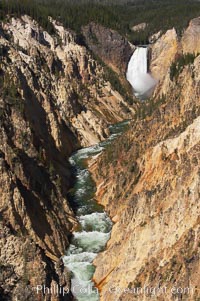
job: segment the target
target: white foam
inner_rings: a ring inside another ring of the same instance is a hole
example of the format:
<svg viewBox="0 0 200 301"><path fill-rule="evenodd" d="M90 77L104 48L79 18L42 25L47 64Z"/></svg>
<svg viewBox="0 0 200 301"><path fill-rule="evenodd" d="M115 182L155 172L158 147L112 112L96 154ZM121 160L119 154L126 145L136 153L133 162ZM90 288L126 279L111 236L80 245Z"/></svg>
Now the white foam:
<svg viewBox="0 0 200 301"><path fill-rule="evenodd" d="M69 161L72 165L76 165L76 160L79 160L86 159L97 154L101 152L104 148L102 147L98 144L96 144L96 145L78 150L75 154L70 157Z"/></svg>
<svg viewBox="0 0 200 301"><path fill-rule="evenodd" d="M99 294L97 289L95 288L94 287L94 283L91 281L83 281L79 279L74 277L71 282L71 290L73 294L76 298L76 300L81 301L99 301Z"/></svg>
<svg viewBox="0 0 200 301"><path fill-rule="evenodd" d="M81 215L79 218L79 220L83 230L88 231L98 231L104 233L108 233L111 231L112 223L108 216L107 216L105 212L103 213L98 213L96 212L91 214L85 215Z"/></svg>
<svg viewBox="0 0 200 301"><path fill-rule="evenodd" d="M75 245L79 248L80 248L85 252L92 252L97 253L101 251L102 251L105 246L108 239L109 239L110 233L103 233L96 231L89 232L83 231L81 232L75 232L74 235L72 242Z"/></svg>
<svg viewBox="0 0 200 301"><path fill-rule="evenodd" d="M82 252L84 253L73 254L67 255L69 256L65 256L64 255L63 260L66 265L73 262L87 262L92 263L92 262L96 256L97 255L96 253L88 252Z"/></svg>
<svg viewBox="0 0 200 301"><path fill-rule="evenodd" d="M90 280L92 277L95 269L93 265L91 263L87 262L70 262L66 264L68 268L72 271L73 275L73 278L78 279L82 281L90 281Z"/></svg>

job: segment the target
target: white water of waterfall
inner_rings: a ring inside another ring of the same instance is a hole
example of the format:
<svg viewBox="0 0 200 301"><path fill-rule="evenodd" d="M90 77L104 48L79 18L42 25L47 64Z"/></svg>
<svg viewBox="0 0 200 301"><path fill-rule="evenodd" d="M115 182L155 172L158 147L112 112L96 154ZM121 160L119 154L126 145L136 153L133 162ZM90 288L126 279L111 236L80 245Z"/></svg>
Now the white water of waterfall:
<svg viewBox="0 0 200 301"><path fill-rule="evenodd" d="M145 99L151 95L157 83L157 82L148 72L148 48L146 47L137 47L132 56L129 62L126 76L128 81L129 81L133 88L135 96L141 99Z"/></svg>

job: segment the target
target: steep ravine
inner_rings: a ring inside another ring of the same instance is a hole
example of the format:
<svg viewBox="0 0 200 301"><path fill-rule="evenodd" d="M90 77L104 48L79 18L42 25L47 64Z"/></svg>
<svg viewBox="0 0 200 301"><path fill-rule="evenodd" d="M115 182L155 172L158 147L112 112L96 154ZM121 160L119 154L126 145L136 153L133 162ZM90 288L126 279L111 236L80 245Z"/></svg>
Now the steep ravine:
<svg viewBox="0 0 200 301"><path fill-rule="evenodd" d="M0 282L0 290L1 300L49 300L53 301L71 299L70 295L64 296L55 292L56 286L68 292L70 288L69 272L60 259L69 245L68 237L77 225L77 219L69 204L68 191L71 185L71 178L70 165L68 161L69 155L78 148L88 146L104 140L109 134L108 125L120 121L126 117L129 106L118 92L113 89L109 81L104 79L104 69L92 56L85 46L78 44L76 34L66 29L59 23L53 21L57 34L52 36L45 31L33 20L27 16L23 16L19 19L9 18L1 24L0 37L0 49L1 53L0 70L0 169L0 268L1 275ZM44 294L45 287L53 290ZM131 107L129 111L130 116L135 111ZM42 288L38 292L33 289L38 287Z"/></svg>
<svg viewBox="0 0 200 301"><path fill-rule="evenodd" d="M91 177L90 173L87 168L93 158L98 156L108 148L114 140L118 138L127 128L129 121L125 121L111 126L109 127L111 134L108 139L96 145L79 150L72 155L69 160L76 176L76 180L70 194L70 200L79 222L79 226L73 234L69 248L66 255L63 258L64 263L71 272L71 291L78 301L86 301L84 300L99 301L99 296L98 291L91 280L94 273L94 267L92 263L97 254L103 250L109 237L112 226L112 223L106 214L103 207L98 204L95 199L94 196L96 189L95 184Z"/></svg>

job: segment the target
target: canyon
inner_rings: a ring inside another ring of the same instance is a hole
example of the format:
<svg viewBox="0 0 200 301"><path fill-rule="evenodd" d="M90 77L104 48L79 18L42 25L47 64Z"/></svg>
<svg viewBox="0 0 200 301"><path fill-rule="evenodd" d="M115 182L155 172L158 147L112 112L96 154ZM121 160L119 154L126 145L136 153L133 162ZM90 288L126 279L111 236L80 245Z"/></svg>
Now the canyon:
<svg viewBox="0 0 200 301"><path fill-rule="evenodd" d="M159 81L154 94L154 110L144 107L144 111L132 122L128 131L114 144L112 149L91 163L90 169L97 184L96 196L99 203L104 205L107 211L112 218L114 225L105 251L98 255L94 262L96 269L93 278L100 292L100 300L192 300L199 300L199 212L199 164L200 154L199 150L200 142L199 136L200 124L199 116L200 84L200 57L198 53L200 52L193 34L200 31L199 20L192 20L180 40L174 29L168 31L157 40L151 47L152 54L150 68L151 72ZM174 77L170 73L170 64L186 52L196 53L193 63L183 65Z"/></svg>
<svg viewBox="0 0 200 301"><path fill-rule="evenodd" d="M57 284L68 292L70 285L69 272L60 259L69 245L68 238L78 222L69 204L67 195L72 183L72 176L68 159L72 152L79 148L94 144L106 138L109 133L108 126L133 115L134 111L117 91L113 89L109 81L105 78L103 68L93 57L90 51L84 46L78 43L78 39L75 33L66 29L60 24L55 21L51 21L56 30L57 35L52 36L41 28L38 23L25 15L19 19L11 18L6 22L2 23L0 40L1 60L1 100L0 104L1 122L0 132L1 142L1 188L0 227L1 231L0 250L1 273L0 292L2 300L20 300L25 296L26 300L41 300L43 293L32 290L41 284L53 289ZM54 296L50 293L45 296L44 300L60 300L64 296ZM66 299L71 299L70 293Z"/></svg>
<svg viewBox="0 0 200 301"><path fill-rule="evenodd" d="M51 35L34 20L25 15L20 18L11 17L2 23L0 30L0 50L1 54L0 69L1 82L0 117L0 191L0 294L2 300L43 300L47 301L74 300L70 290L70 272L61 259L69 246L71 233L78 228L78 220L69 201L69 191L73 184L72 172L68 160L74 151L104 141L110 135L109 126L127 119L131 120L128 130L119 137L99 156L95 156L88 161L89 168L97 187L95 198L103 206L113 221L111 235L106 247L94 260L95 270L93 279L99 291L101 301L128 300L199 300L199 213L200 107L200 47L199 43L200 25L200 18L192 20L181 36L173 29L159 35L149 47L151 54L149 69L151 74L158 82L151 100L143 103L132 97L133 103L127 101L131 89L125 78L128 63L136 47L118 33L93 22L81 29L86 42L80 41L76 33L66 28L60 23L51 19L57 34ZM52 289L57 285L70 294L65 295L43 294L33 289L42 284ZM135 290L146 286L159 289L166 287L168 292L152 295L156 292L134 294ZM124 94L113 86L108 74L114 73L125 90ZM188 62L185 57L189 52L192 56L192 62ZM186 290L180 292L173 289L179 287ZM182 65L177 64L181 58ZM170 68L175 64L175 69Z"/></svg>

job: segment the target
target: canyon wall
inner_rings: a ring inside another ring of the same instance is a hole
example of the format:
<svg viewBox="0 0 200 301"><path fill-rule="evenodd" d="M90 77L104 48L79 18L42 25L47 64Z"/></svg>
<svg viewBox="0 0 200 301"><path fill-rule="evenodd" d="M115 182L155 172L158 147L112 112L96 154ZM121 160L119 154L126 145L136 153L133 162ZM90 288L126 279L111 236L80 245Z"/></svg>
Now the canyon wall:
<svg viewBox="0 0 200 301"><path fill-rule="evenodd" d="M107 137L109 124L122 120L134 112L127 104L119 93L113 89L109 81L105 79L103 67L96 62L86 47L80 44L76 35L71 31L66 29L60 24L52 20L56 32L52 35L45 31L33 20L26 15L18 19L12 18L1 24L0 37L0 97L0 193L0 290L1 300L71 300L71 294L65 296L48 293L44 296L41 291L38 293L32 289L38 285L54 288L58 285L67 292L70 287L69 271L64 268L60 259L69 244L68 237L78 223L68 201L67 194L71 184L71 173L69 164L67 160L70 154L78 148L96 143Z"/></svg>
<svg viewBox="0 0 200 301"><path fill-rule="evenodd" d="M103 61L113 69L117 72L122 74L123 73L125 74L127 67L128 63L135 48L132 44L128 42L128 40L115 31L105 27L99 24L94 23L90 23L82 28L83 34L85 38L87 44L94 53Z"/></svg>
<svg viewBox="0 0 200 301"><path fill-rule="evenodd" d="M155 91L153 100L150 107L142 115L138 113L130 124L129 130L111 147L98 158L90 162L90 168L97 185L96 197L99 202L104 205L114 223L110 238L105 251L98 255L94 262L96 269L94 276L94 280L100 291L102 301L156 300L199 300L199 277L200 273L199 258L199 244L200 234L199 217L200 209L199 205L200 181L199 169L200 155L200 108L199 104L200 96L200 62L199 49L194 42L194 48L186 49L192 53L193 62L182 61L182 65L175 70L172 74L171 63L182 57L189 40L194 41L196 37L191 34L191 26L199 26L197 21L191 21L189 28L184 33L179 40L174 29L161 36L152 47L152 55L151 68L152 72L160 81Z"/></svg>

